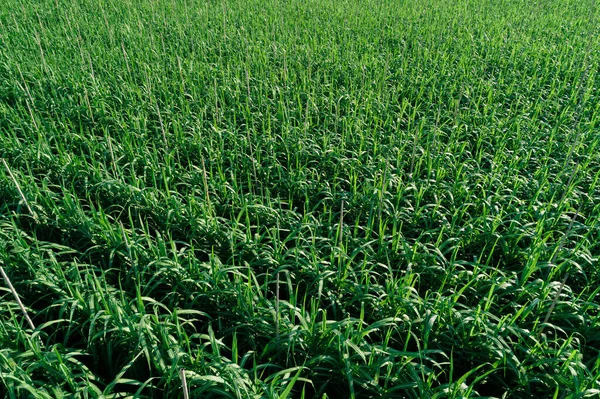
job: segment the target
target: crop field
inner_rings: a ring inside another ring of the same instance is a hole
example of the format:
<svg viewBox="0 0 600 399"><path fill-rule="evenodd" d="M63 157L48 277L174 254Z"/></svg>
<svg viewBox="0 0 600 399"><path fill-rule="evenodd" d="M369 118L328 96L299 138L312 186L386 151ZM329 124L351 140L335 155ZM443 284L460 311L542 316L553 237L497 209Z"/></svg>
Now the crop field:
<svg viewBox="0 0 600 399"><path fill-rule="evenodd" d="M1 0L0 11L0 398L544 398L567 399L600 397L600 8L596 0Z"/></svg>

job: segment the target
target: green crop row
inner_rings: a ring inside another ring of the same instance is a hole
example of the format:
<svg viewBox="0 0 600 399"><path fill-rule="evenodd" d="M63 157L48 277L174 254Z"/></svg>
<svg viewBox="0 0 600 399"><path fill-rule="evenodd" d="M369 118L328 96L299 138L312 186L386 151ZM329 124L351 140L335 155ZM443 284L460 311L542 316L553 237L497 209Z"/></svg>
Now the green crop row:
<svg viewBox="0 0 600 399"><path fill-rule="evenodd" d="M3 0L0 7L0 265L5 276L0 281L0 396L8 398L221 398L591 398L600 395L600 52L600 11L594 0L424 0L285 0Z"/></svg>

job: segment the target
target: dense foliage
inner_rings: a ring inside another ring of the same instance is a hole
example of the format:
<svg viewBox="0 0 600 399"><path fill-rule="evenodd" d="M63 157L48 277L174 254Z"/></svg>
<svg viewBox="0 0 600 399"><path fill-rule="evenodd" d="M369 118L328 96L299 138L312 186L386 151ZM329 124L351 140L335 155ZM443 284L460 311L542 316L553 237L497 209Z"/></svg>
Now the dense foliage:
<svg viewBox="0 0 600 399"><path fill-rule="evenodd" d="M0 262L35 325L28 323L5 279L0 281L0 396L11 398L183 398L182 372L192 398L476 398L579 398L599 395L600 361L600 181L600 12L594 0L384 0L83 0L2 0L0 10Z"/></svg>

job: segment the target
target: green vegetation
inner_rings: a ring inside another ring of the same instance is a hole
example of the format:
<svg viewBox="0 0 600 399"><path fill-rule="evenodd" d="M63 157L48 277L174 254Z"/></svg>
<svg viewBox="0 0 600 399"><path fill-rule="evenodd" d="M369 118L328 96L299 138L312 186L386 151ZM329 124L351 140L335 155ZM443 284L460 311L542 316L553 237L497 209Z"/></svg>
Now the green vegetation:
<svg viewBox="0 0 600 399"><path fill-rule="evenodd" d="M5 279L0 280L0 396L10 398L183 398L182 368L191 398L580 398L600 395L600 68L600 12L594 0L399 0L211 0L2 0L0 10L0 262L32 320L32 329Z"/></svg>

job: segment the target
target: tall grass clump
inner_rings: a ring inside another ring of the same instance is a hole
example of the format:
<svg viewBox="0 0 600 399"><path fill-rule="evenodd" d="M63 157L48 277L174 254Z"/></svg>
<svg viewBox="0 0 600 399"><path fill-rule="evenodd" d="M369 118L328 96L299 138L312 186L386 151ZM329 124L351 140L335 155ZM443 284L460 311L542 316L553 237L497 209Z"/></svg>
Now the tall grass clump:
<svg viewBox="0 0 600 399"><path fill-rule="evenodd" d="M600 395L600 129L600 14L595 1L447 0L404 1L144 0L3 0L0 5L0 267L5 272L0 287L0 396L10 398L580 398Z"/></svg>

